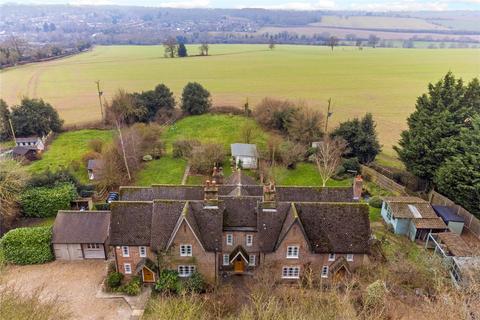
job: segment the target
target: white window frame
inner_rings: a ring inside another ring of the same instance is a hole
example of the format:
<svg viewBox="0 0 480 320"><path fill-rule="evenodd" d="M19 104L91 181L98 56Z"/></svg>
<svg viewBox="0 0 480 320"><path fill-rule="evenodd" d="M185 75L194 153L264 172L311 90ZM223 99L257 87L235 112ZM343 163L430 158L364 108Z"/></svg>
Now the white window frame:
<svg viewBox="0 0 480 320"><path fill-rule="evenodd" d="M87 249L100 249L100 244L96 243L88 243L87 245Z"/></svg>
<svg viewBox="0 0 480 320"><path fill-rule="evenodd" d="M250 254L249 257L249 266L256 266L256 255L254 254Z"/></svg>
<svg viewBox="0 0 480 320"><path fill-rule="evenodd" d="M354 255L352 254L347 254L346 259L348 262L353 262L354 258Z"/></svg>
<svg viewBox="0 0 480 320"><path fill-rule="evenodd" d="M335 261L336 256L335 253L330 253L328 257L328 261Z"/></svg>
<svg viewBox="0 0 480 320"><path fill-rule="evenodd" d="M125 257L130 257L129 252L129 247L127 246L122 246L122 256Z"/></svg>
<svg viewBox="0 0 480 320"><path fill-rule="evenodd" d="M282 269L282 278L285 279L299 279L300 277L300 267L298 266L284 266Z"/></svg>
<svg viewBox="0 0 480 320"><path fill-rule="evenodd" d="M180 247L180 256L183 257L191 257L192 255L193 249L191 244L181 244Z"/></svg>
<svg viewBox="0 0 480 320"><path fill-rule="evenodd" d="M288 259L298 259L299 257L299 249L300 249L298 245L295 245L291 246L287 246L287 250L286 257Z"/></svg>
<svg viewBox="0 0 480 320"><path fill-rule="evenodd" d="M177 268L178 273L179 277L186 278L186 277L190 277L196 270L196 266L192 265L179 265ZM186 272L183 272L184 271Z"/></svg>
<svg viewBox="0 0 480 320"><path fill-rule="evenodd" d="M146 246L139 246L139 256L142 257L147 257L147 251Z"/></svg>
<svg viewBox="0 0 480 320"><path fill-rule="evenodd" d="M233 234L229 233L227 234L226 235L226 245L233 246L234 241L233 236Z"/></svg>
<svg viewBox="0 0 480 320"><path fill-rule="evenodd" d="M321 274L321 278L328 278L329 268L328 266L324 265L322 268Z"/></svg>
<svg viewBox="0 0 480 320"><path fill-rule="evenodd" d="M124 268L125 274L132 274L131 264L129 263L124 263Z"/></svg>
<svg viewBox="0 0 480 320"><path fill-rule="evenodd" d="M253 246L253 235L251 234L247 234L246 237L246 246L249 247Z"/></svg>
<svg viewBox="0 0 480 320"><path fill-rule="evenodd" d="M227 266L230 265L229 256L229 254L223 254L223 263L222 261L223 266Z"/></svg>

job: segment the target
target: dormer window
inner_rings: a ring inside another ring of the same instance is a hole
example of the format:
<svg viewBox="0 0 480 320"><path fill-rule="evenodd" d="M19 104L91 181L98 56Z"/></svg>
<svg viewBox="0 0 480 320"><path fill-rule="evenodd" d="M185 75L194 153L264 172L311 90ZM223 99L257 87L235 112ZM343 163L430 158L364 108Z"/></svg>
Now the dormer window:
<svg viewBox="0 0 480 320"><path fill-rule="evenodd" d="M299 246L288 246L287 249L287 253L286 258L291 259L298 259L299 257Z"/></svg>
<svg viewBox="0 0 480 320"><path fill-rule="evenodd" d="M250 247L251 246L253 245L253 235L249 234L247 234L246 237L246 246Z"/></svg>
<svg viewBox="0 0 480 320"><path fill-rule="evenodd" d="M192 245L190 244L183 244L181 245L180 246L180 256L185 257L192 256Z"/></svg>
<svg viewBox="0 0 480 320"><path fill-rule="evenodd" d="M335 261L335 253L330 253L328 257L328 261Z"/></svg>
<svg viewBox="0 0 480 320"><path fill-rule="evenodd" d="M354 259L354 255L352 254L347 254L346 260L349 262L352 262Z"/></svg>
<svg viewBox="0 0 480 320"><path fill-rule="evenodd" d="M233 234L227 234L226 237L226 245L231 245L229 246L233 245Z"/></svg>

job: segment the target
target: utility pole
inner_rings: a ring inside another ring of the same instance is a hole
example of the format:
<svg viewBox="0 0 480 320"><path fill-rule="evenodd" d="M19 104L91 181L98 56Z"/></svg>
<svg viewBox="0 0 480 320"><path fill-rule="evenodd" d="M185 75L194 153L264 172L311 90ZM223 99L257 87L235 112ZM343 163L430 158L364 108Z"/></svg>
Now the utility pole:
<svg viewBox="0 0 480 320"><path fill-rule="evenodd" d="M328 99L328 104L327 115L325 125L325 133L327 133L328 127L328 121L330 117L331 117L333 113L331 111L331 98Z"/></svg>
<svg viewBox="0 0 480 320"><path fill-rule="evenodd" d="M16 143L16 138L12 122L10 116L9 118L8 121L9 119L10 128L12 132L12 136L15 143Z"/></svg>
<svg viewBox="0 0 480 320"><path fill-rule="evenodd" d="M102 122L104 119L103 108L102 101L102 97L103 93L100 89L100 80L95 81L95 82L97 85L97 89L99 100L100 108L101 112Z"/></svg>

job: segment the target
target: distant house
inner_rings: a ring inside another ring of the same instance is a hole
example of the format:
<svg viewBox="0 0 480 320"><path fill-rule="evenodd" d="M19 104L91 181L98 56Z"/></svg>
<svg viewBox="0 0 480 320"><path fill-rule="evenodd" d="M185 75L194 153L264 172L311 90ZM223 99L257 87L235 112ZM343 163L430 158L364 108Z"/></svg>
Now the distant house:
<svg viewBox="0 0 480 320"><path fill-rule="evenodd" d="M36 136L32 136L30 137L24 137L16 138L15 140L17 148L18 147L34 147L37 151L41 151L40 152L45 150L45 146L43 141L40 137Z"/></svg>
<svg viewBox="0 0 480 320"><path fill-rule="evenodd" d="M108 246L107 242L110 226L110 211L59 211L56 217L53 229L53 235L52 242L55 254L56 260L72 260L95 259L106 259L108 255Z"/></svg>
<svg viewBox="0 0 480 320"><path fill-rule="evenodd" d="M441 218L439 218L429 203L417 197L384 197L382 207L381 214L385 222L392 227L395 234L403 235L407 236L410 240L414 241L418 239L425 241L430 233L442 232L448 229L446 225Z"/></svg>
<svg viewBox="0 0 480 320"><path fill-rule="evenodd" d="M104 167L104 163L102 160L96 159L90 159L92 160L88 160L87 167L87 169L89 180L94 180L99 178Z"/></svg>
<svg viewBox="0 0 480 320"><path fill-rule="evenodd" d="M258 165L258 154L256 146L257 145L251 144L234 143L236 144L231 144L231 154L235 161L236 166L239 166L241 163L241 167L247 169L256 169Z"/></svg>
<svg viewBox="0 0 480 320"><path fill-rule="evenodd" d="M464 218L456 214L452 208L447 206L441 206L436 205L432 206L434 210L437 214L445 223L448 227L450 231L459 235L461 235L464 226L465 220Z"/></svg>

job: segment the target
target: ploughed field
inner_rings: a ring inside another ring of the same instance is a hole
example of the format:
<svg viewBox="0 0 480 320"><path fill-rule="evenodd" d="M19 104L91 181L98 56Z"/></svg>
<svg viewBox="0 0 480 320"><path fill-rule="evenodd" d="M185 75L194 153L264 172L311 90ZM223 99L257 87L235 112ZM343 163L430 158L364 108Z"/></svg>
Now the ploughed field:
<svg viewBox="0 0 480 320"><path fill-rule="evenodd" d="M214 104L242 106L248 100L252 107L266 96L302 101L325 112L328 98L333 99L333 115L330 127L339 121L369 112L374 113L385 155L394 155L391 147L398 140L401 130L406 127L405 119L414 109L416 97L426 91L428 82L439 80L449 69L466 80L480 75L480 49L408 49L366 48L359 50L352 47L336 47L333 52L328 47L279 45L273 50L269 50L266 45L211 45L209 57L164 58L163 46L113 46L97 47L86 53L60 60L22 66L0 72L0 95L11 104L17 103L23 96L40 97L53 104L68 124L80 123L98 120L100 116L95 80L100 80L107 99L120 87L130 91L139 91L153 88L156 84L164 82L179 96L183 87L190 81L200 82L212 93ZM197 55L198 45L191 45L186 47L190 55Z"/></svg>

